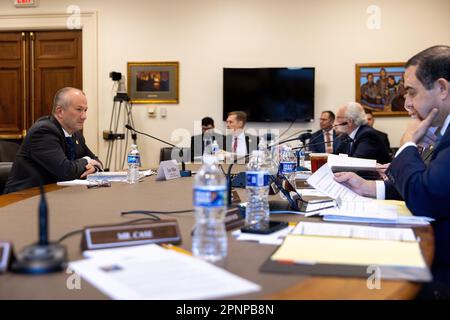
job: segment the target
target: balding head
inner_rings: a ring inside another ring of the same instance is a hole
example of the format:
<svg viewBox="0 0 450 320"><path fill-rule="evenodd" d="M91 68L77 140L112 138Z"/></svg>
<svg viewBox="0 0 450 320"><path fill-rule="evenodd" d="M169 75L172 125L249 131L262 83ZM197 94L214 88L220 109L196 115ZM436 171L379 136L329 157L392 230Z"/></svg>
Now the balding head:
<svg viewBox="0 0 450 320"><path fill-rule="evenodd" d="M64 87L56 92L55 97L54 95L52 110L52 114L55 115L56 110L57 106L61 106L63 109L67 109L71 102L71 98L75 95L81 95L85 96L84 92L76 88L70 87Z"/></svg>

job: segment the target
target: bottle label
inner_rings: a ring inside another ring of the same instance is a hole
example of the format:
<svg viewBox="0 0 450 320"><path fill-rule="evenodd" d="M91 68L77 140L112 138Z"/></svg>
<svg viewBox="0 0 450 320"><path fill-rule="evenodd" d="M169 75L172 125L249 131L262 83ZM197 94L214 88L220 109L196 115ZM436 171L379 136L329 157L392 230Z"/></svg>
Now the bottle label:
<svg viewBox="0 0 450 320"><path fill-rule="evenodd" d="M281 162L280 165L279 171L283 174L287 174L291 173L295 171L296 163L294 162Z"/></svg>
<svg viewBox="0 0 450 320"><path fill-rule="evenodd" d="M140 156L138 155L133 155L131 154L127 156L127 163L130 164L138 164L139 166L140 162Z"/></svg>
<svg viewBox="0 0 450 320"><path fill-rule="evenodd" d="M226 187L194 187L194 206L211 207L219 207L227 205L227 191Z"/></svg>
<svg viewBox="0 0 450 320"><path fill-rule="evenodd" d="M249 187L261 187L268 186L269 184L269 176L270 178L269 172L265 171L247 171L246 174L246 185Z"/></svg>

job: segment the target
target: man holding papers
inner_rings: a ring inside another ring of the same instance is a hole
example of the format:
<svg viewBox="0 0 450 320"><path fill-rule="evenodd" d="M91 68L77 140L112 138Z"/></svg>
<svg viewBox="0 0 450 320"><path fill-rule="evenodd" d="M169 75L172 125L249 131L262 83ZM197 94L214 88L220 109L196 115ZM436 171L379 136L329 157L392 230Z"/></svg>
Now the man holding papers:
<svg viewBox="0 0 450 320"><path fill-rule="evenodd" d="M439 285L439 290L432 289L434 296L448 295L450 291L450 164L450 132L448 128L450 121L450 46L441 45L429 48L412 57L406 64L405 79L405 108L413 119L402 137L401 146L386 173L389 180L385 182L377 181L367 181L351 173L339 173L335 175L336 181L345 184L359 194L379 198L404 199L408 207L414 215L420 215L430 217L436 220L434 224L436 252L432 269L435 281L448 287ZM424 149L434 142L434 150L428 167L422 160L418 146Z"/></svg>

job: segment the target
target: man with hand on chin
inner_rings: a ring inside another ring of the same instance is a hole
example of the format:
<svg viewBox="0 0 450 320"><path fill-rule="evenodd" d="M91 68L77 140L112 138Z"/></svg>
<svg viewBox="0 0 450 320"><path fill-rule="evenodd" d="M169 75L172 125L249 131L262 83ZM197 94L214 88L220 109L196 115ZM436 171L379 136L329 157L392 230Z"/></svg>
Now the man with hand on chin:
<svg viewBox="0 0 450 320"><path fill-rule="evenodd" d="M87 100L84 93L76 88L67 87L61 89L55 94L52 111L52 115L43 117L37 120L30 129L17 154L6 185L4 193L9 193L40 185L37 178L30 174L29 166L32 172L38 172L44 184L83 178L90 174L102 169L102 164L86 145L85 140L80 131L83 127L84 122L87 118Z"/></svg>
<svg viewBox="0 0 450 320"><path fill-rule="evenodd" d="M448 129L450 121L450 47L442 45L429 48L412 57L406 64L405 79L405 108L413 119L409 125L401 140L401 145L386 173L388 180L384 182L378 181L367 181L351 173L335 173L335 180L349 187L361 195L382 199L403 199L408 207L414 215L431 217L436 220L433 224L435 235L435 254L432 269L435 282L430 286L425 287L424 296L428 298L450 298L450 146L450 130ZM435 145L428 166L422 160L420 151L431 144Z"/></svg>

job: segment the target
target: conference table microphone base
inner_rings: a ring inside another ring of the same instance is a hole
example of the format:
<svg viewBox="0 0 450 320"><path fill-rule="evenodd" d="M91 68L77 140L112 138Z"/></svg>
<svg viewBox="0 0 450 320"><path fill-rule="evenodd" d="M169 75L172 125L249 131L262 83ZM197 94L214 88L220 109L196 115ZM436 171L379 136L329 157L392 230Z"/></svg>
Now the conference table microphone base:
<svg viewBox="0 0 450 320"><path fill-rule="evenodd" d="M183 177L188 177L192 176L192 171L190 170L180 170L180 176Z"/></svg>
<svg viewBox="0 0 450 320"><path fill-rule="evenodd" d="M11 268L13 272L25 274L43 274L63 271L67 266L67 250L65 246L55 243L50 243L47 245L42 245L36 244L25 247L22 251L17 254L15 261L13 261Z"/></svg>

